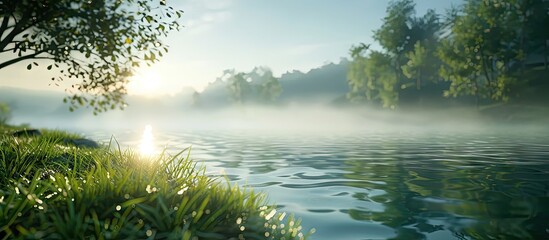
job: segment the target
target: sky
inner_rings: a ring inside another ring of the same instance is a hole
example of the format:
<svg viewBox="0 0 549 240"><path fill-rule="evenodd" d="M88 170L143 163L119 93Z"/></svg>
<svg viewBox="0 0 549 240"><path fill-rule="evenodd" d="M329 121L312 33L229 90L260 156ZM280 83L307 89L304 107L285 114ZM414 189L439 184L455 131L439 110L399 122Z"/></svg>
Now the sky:
<svg viewBox="0 0 549 240"><path fill-rule="evenodd" d="M339 62L341 58L348 57L349 48L354 44L362 43L374 43L371 32L380 27L389 1L381 0L281 0L274 1L259 0L172 0L167 3L184 11L181 22L184 27L178 32L172 32L164 41L169 47L169 53L152 67L143 67L137 70L128 87L130 95L156 96L171 95L190 88L200 91L222 74L224 69L235 69L239 71L250 71L256 66L268 66L277 77L288 71L299 70L304 72L331 62ZM50 80L56 73L45 70L45 62L40 68L29 71L25 67L30 62L22 62L0 70L0 86L6 86L45 90L64 90L64 86L52 86ZM460 4L462 0L415 0L417 15L422 15L430 8L435 8L439 14L451 6Z"/></svg>

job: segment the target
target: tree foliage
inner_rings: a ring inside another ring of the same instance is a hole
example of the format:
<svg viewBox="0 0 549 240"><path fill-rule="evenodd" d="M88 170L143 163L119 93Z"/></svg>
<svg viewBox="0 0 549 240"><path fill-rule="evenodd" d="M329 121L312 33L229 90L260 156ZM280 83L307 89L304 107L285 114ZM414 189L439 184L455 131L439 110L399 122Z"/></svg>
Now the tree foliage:
<svg viewBox="0 0 549 240"><path fill-rule="evenodd" d="M251 97L252 92L252 88L248 80L246 73L242 72L236 72L233 70L226 70L224 74L229 74L228 81L229 83L228 88L230 95L232 101L238 104L242 104L248 101Z"/></svg>
<svg viewBox="0 0 549 240"><path fill-rule="evenodd" d="M183 12L166 5L165 0L24 0L0 0L0 55L6 61L0 62L0 69L22 61L36 60L26 66L30 70L43 62L48 70L58 69L60 75L51 79L57 84L62 81L69 81L71 86L67 91L71 96L63 100L71 104L70 109L86 105L93 107L94 113L125 106L123 97L126 92L127 77L131 75L134 68L144 64L156 63L169 49L160 39L173 30L177 30L181 27L177 22Z"/></svg>
<svg viewBox="0 0 549 240"><path fill-rule="evenodd" d="M470 0L457 11L454 16L449 19L452 23L452 33L444 40L440 48L440 57L445 63L441 70L442 77L451 82L450 88L444 93L449 96L474 95L479 99L486 98L493 101L508 101L511 94L511 89L516 86L519 81L521 73L518 69L523 70L525 58L533 53L528 45L533 46L541 41L537 40L534 33L528 29L532 27L534 19L540 14L534 14L536 6L540 7L541 1L515 0L510 1L492 0L488 1ZM530 39L531 43L526 43L526 39Z"/></svg>
<svg viewBox="0 0 549 240"><path fill-rule="evenodd" d="M439 62L435 55L436 44L441 26L438 15L430 9L423 17L415 17L415 3L411 0L390 1L387 11L387 15L383 20L382 26L374 32L374 38L381 46L383 50L372 51L366 55L369 45L362 44L351 48L351 56L352 60L348 75L349 84L351 90L347 97L351 101L364 101L382 105L387 108L395 108L398 104L399 92L411 85L415 84L420 91L423 80L428 80L434 82L438 80L436 74L438 70Z"/></svg>
<svg viewBox="0 0 549 240"><path fill-rule="evenodd" d="M275 103L282 92L282 88L279 82L278 78L274 77L272 71L266 67L255 67L252 71L247 73L241 72L237 72L234 70L225 70L222 78L225 78L228 83L228 90L232 101L238 104L251 103L249 102L264 104L271 104Z"/></svg>
<svg viewBox="0 0 549 240"><path fill-rule="evenodd" d="M347 97L353 102L357 102L364 101L376 104L380 104L384 107L389 108L395 108L398 100L398 95L396 90L397 80L394 69L391 63L392 60L389 54L383 53L379 51L371 51L368 54L369 45L362 44L351 48L351 54L353 58L348 76L351 91Z"/></svg>
<svg viewBox="0 0 549 240"><path fill-rule="evenodd" d="M439 16L433 10L429 10L422 18L414 18L412 21L411 39L416 39L413 48L404 54L408 62L401 67L401 68L405 77L412 80L415 80L416 89L421 91L421 86L429 82L434 83L439 81L438 70L442 63L436 55L437 48L440 37L439 34L442 28L442 25L439 20Z"/></svg>
<svg viewBox="0 0 549 240"><path fill-rule="evenodd" d="M386 107L398 105L399 93L410 86L416 85L416 95L421 95L420 90L425 86L432 86L441 80L448 81L448 88L440 94L448 97L475 96L478 104L482 98L489 102L507 102L520 87L528 83L528 72L540 65L539 58L543 57L543 65L547 68L547 60L549 40L549 32L544 30L549 24L549 2L542 0L466 0L463 5L448 10L444 22L434 10L428 10L424 16L416 17L413 0L400 0L389 3L386 16L380 28L374 32L374 38L383 49L366 53L364 45L351 47L352 62L349 69L348 79L351 90L347 97L352 101L367 101L381 104ZM388 77L391 71L395 77Z"/></svg>

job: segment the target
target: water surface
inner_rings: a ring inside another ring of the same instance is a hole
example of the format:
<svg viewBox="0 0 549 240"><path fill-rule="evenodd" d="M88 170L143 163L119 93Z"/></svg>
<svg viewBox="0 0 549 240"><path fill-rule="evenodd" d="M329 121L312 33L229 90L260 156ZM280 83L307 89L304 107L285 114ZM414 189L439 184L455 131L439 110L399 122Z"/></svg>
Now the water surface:
<svg viewBox="0 0 549 240"><path fill-rule="evenodd" d="M489 131L464 133L456 132L449 133L412 131L298 134L294 133L273 133L237 130L231 131L205 131L155 132L155 146L164 146L170 151L175 152L192 145L192 158L206 165L208 174L215 176L225 173L230 180L267 193L271 201L279 205L281 209L302 218L304 229L316 228L315 239L549 239L549 136L546 132L500 131ZM140 133L135 131L115 133L121 145L138 146ZM89 134L96 139L108 141L111 136L98 132Z"/></svg>

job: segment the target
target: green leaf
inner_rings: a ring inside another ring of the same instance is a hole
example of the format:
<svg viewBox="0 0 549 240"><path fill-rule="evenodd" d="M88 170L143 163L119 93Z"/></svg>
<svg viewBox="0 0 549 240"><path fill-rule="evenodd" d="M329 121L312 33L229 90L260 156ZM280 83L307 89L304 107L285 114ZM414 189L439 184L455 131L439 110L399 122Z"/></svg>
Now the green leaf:
<svg viewBox="0 0 549 240"><path fill-rule="evenodd" d="M153 17L149 15L150 16L146 16L145 19L146 19L148 23L152 23L150 22L153 21Z"/></svg>
<svg viewBox="0 0 549 240"><path fill-rule="evenodd" d="M32 68L32 64L28 64L27 67L28 70L31 70Z"/></svg>
<svg viewBox="0 0 549 240"><path fill-rule="evenodd" d="M47 70L51 70L52 69L52 65L49 65L47 68Z"/></svg>

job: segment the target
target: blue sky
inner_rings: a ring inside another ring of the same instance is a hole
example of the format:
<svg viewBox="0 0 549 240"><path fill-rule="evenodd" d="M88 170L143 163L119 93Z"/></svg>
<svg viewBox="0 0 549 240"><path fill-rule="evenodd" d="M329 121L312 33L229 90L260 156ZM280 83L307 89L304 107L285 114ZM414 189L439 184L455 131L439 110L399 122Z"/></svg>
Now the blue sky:
<svg viewBox="0 0 549 240"><path fill-rule="evenodd" d="M185 11L182 22L185 27L179 32L172 33L165 41L170 47L170 52L160 62L149 68L145 67L139 70L130 88L130 94L154 95L174 94L186 87L192 87L199 90L221 75L222 70L235 68L240 71L249 71L255 66L268 66L278 75L296 69L304 72L328 62L339 62L340 58L348 56L350 46L359 42L372 43L371 32L379 27L389 1L377 0L281 0L274 1L260 0L191 0L179 1L173 0L167 2ZM26 71L26 62L1 70L0 86L11 86L40 89L62 90L47 85L53 73L41 70ZM416 0L416 11L420 16L429 8L434 8L440 13L452 5L459 5L462 0Z"/></svg>

